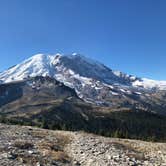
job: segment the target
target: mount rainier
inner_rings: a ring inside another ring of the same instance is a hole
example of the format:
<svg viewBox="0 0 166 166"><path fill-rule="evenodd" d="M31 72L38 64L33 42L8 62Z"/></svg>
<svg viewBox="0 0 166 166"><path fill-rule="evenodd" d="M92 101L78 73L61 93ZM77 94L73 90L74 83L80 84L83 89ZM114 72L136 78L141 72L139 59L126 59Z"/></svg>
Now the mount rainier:
<svg viewBox="0 0 166 166"><path fill-rule="evenodd" d="M69 55L65 55L57 54L53 55L39 54L35 55L19 64L13 67L12 67L5 71L0 73L0 81L4 83L11 82L18 80L22 80L28 77L43 76L49 76L54 78L74 88L74 85L69 81L69 77L80 81L83 86L90 83L94 80L99 81L103 83L111 85L114 84L118 84L123 86L142 87L149 89L156 88L160 90L166 90L166 81L157 81L144 78L137 78L137 77L125 74L119 71L114 71L110 69L104 65L98 62L85 57L85 56L75 53Z"/></svg>
<svg viewBox="0 0 166 166"><path fill-rule="evenodd" d="M164 103L163 99L161 95L165 92L166 88L166 81L157 81L144 78L141 78L130 75L125 74L119 71L115 71L98 62L77 53L74 53L70 55L65 55L57 54L53 55L41 54L37 54L17 65L12 67L5 71L0 73L0 78L1 84L24 80L29 78L38 76L49 77L53 78L63 83L67 86L74 89L79 97L83 99L87 102L94 103L101 105L112 107L116 106L120 107L122 105L126 102L132 107L134 105L139 108L143 108L147 110L149 106L147 105L151 105L155 102L152 99L156 100L156 96L161 98ZM143 106L139 103L144 103L145 106ZM162 93L159 92L162 91Z"/></svg>
<svg viewBox="0 0 166 166"><path fill-rule="evenodd" d="M166 136L166 110L166 81L156 81L125 74L121 72L112 70L103 64L75 53L71 55L65 55L57 54L53 55L39 54L35 55L19 64L16 65L0 73L0 121L8 123L17 124L33 125L46 128L54 129L77 130L82 130L108 136L116 136L117 134L121 137L126 138L134 138L145 139L154 138L158 140L165 140Z"/></svg>

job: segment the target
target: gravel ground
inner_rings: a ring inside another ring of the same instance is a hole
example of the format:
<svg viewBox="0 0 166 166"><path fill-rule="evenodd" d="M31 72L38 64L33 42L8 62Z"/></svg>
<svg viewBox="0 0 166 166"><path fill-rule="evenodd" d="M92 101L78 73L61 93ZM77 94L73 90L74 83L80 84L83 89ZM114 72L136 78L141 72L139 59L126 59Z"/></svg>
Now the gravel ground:
<svg viewBox="0 0 166 166"><path fill-rule="evenodd" d="M84 133L74 133L74 137L75 137L71 143L68 147L68 153L72 155L71 156L73 159L75 164L85 166L104 166L102 165L109 166L130 166L128 165L135 166L139 165L152 166L166 166L166 144L164 143L153 143L135 140L120 139L112 138L107 138L93 135Z"/></svg>
<svg viewBox="0 0 166 166"><path fill-rule="evenodd" d="M82 132L55 131L47 130L25 126L13 126L8 125L0 124L0 166L54 166L52 165L61 166L130 166L128 165L135 166L139 165L152 166L166 166L166 143L154 143L135 140L108 138Z"/></svg>

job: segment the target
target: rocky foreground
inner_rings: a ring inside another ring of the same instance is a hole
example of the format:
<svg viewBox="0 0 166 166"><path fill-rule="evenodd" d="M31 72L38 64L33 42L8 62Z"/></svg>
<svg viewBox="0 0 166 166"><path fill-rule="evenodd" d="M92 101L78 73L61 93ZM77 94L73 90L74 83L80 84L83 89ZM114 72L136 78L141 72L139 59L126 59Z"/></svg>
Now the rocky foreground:
<svg viewBox="0 0 166 166"><path fill-rule="evenodd" d="M151 166L166 166L166 143L154 143L135 140L108 138L80 132L54 131L30 127L28 126L25 127L0 124L0 165L3 166L50 166L54 165L61 166L101 166L130 166L144 165Z"/></svg>

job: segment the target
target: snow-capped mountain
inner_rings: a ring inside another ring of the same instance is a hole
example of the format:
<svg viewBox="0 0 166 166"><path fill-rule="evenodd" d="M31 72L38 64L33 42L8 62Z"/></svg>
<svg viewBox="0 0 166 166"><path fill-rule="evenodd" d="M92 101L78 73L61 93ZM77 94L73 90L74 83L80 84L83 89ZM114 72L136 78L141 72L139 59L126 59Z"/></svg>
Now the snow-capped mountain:
<svg viewBox="0 0 166 166"><path fill-rule="evenodd" d="M75 87L69 79L74 79L80 81L84 87L87 84L91 84L95 80L110 85L115 84L120 85L137 87L152 88L156 88L162 90L166 90L166 81L157 81L144 78L142 79L134 76L128 75L118 71L114 71L102 64L98 62L85 57L76 53L71 54L73 55L65 55L57 54L53 55L39 54L35 55L19 64L13 67L12 67L5 71L0 73L0 81L4 83L13 81L22 80L29 77L42 76L49 76L57 79L72 87Z"/></svg>
<svg viewBox="0 0 166 166"><path fill-rule="evenodd" d="M98 104L96 105L108 106L112 108L121 108L125 107L129 108L133 108L144 110L158 110L162 112L166 107L165 103L166 103L165 99L166 81L158 81L146 79L139 78L134 76L125 74L119 71L114 71L107 67L105 65L76 53L70 55L65 55L57 54L53 55L39 54L35 55L28 59L17 65L12 67L5 71L0 73L0 84L14 82L22 81L21 80L25 82L32 77L41 76L46 77L50 77L57 80L61 82L65 85L75 90L78 96L87 102ZM32 89L36 86L38 87L35 83L32 85Z"/></svg>
<svg viewBox="0 0 166 166"><path fill-rule="evenodd" d="M129 85L131 84L131 80L133 80L133 77L128 76L120 72L115 72L110 69L102 64L98 63L100 62L93 61L81 55L75 53L71 55L63 55L63 56L59 54L53 55L38 54L11 68L1 73L0 74L0 80L4 82L11 82L15 80L22 80L28 77L41 76L48 76L53 77L64 82L63 80L65 79L65 75L70 75L70 77L74 77L83 81L83 82L87 81L87 83L89 82L89 78L92 79L98 80L109 84L115 83L119 83Z"/></svg>

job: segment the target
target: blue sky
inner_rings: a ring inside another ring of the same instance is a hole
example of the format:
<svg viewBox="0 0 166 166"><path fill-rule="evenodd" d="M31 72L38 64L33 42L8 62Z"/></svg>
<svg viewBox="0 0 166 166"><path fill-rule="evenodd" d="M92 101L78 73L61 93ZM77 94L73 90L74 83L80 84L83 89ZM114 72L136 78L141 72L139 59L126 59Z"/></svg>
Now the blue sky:
<svg viewBox="0 0 166 166"><path fill-rule="evenodd" d="M78 52L104 63L111 68L120 70L129 74L133 74L139 76L162 80L166 80L166 0L0 0L0 71L20 62L34 54L41 53L69 53Z"/></svg>

